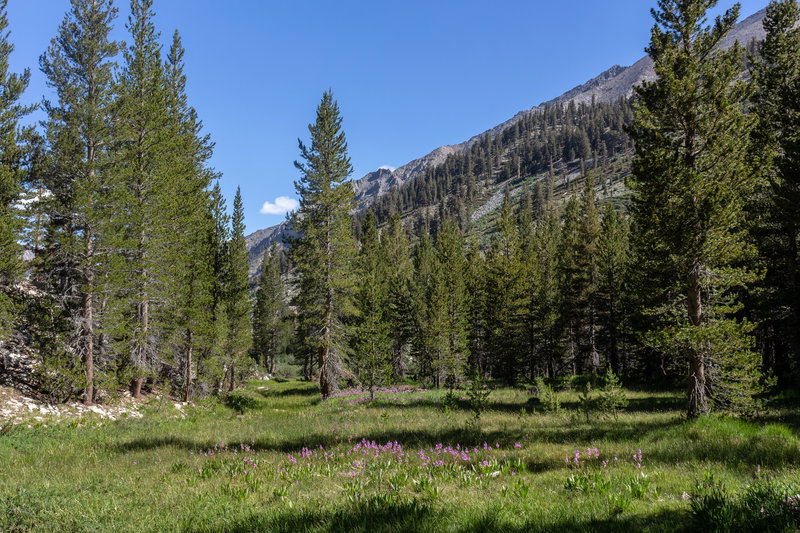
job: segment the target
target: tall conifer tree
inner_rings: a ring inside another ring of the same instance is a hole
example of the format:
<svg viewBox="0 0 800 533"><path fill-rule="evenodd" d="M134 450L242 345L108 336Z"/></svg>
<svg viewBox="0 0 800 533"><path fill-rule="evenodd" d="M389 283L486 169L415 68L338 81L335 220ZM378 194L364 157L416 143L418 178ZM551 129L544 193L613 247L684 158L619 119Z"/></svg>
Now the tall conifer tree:
<svg viewBox="0 0 800 533"><path fill-rule="evenodd" d="M387 273L388 281L386 318L391 325L389 333L392 346L391 363L393 380L398 381L405 378L406 366L404 358L404 354L413 334L412 321L408 319L412 316L411 291L411 286L413 266L410 255L410 243L399 215L395 214L390 218L388 226L381 238L382 250L382 259L386 265L391 265Z"/></svg>
<svg viewBox="0 0 800 533"><path fill-rule="evenodd" d="M321 395L326 398L338 390L338 382L347 348L344 324L355 311L353 302L354 280L352 275L356 249L351 227L351 211L354 206L354 194L348 178L352 173L352 166L347 151L346 137L341 128L342 120L338 106L331 92L326 91L317 109L316 121L308 126L312 144L308 147L300 140L299 145L302 162L294 163L303 176L294 184L300 199L300 208L295 220L299 238L292 243L291 254L297 267L299 296L296 301L307 343L316 351Z"/></svg>
<svg viewBox="0 0 800 533"><path fill-rule="evenodd" d="M244 234L244 212L240 190L237 186L233 204L233 211L231 219L231 237L228 248L228 272L226 292L226 314L228 322L226 345L227 361L229 376L229 391L234 389L238 371L240 376L247 363L245 358L252 339L250 328L250 315L251 305L249 301L249 272L247 260L248 256Z"/></svg>
<svg viewBox="0 0 800 533"><path fill-rule="evenodd" d="M466 258L465 279L468 301L468 335L470 356L468 372L472 375L484 376L485 372L486 330L486 263L477 243L474 239L470 244Z"/></svg>
<svg viewBox="0 0 800 533"><path fill-rule="evenodd" d="M152 0L132 0L127 28L131 37L131 44L123 53L125 65L120 78L117 117L117 143L119 154L113 177L115 197L106 216L117 238L116 250L126 250L124 254L111 254L109 259L111 282L105 290L118 289L112 297L113 307L118 308L118 322L115 333L122 345L121 352L130 354L133 377L130 391L136 399L140 396L142 384L156 355L156 337L153 308L169 294L165 289L164 258L169 256L165 240L173 231L168 226L167 205L175 191L170 188L167 178L168 162L165 158L167 141L166 136L168 121L167 94L158 38L153 22Z"/></svg>
<svg viewBox="0 0 800 533"><path fill-rule="evenodd" d="M581 330L583 317L581 303L583 280L583 276L580 239L580 208L578 200L573 196L568 200L565 210L563 227L560 234L558 258L559 282L559 297L560 317L562 321L566 354L567 358L574 374L580 369Z"/></svg>
<svg viewBox="0 0 800 533"><path fill-rule="evenodd" d="M487 259L487 296L486 315L488 336L487 341L488 354L497 375L501 375L507 384L515 384L519 370L519 343L521 339L521 320L525 305L522 281L522 272L521 250L515 219L513 215L510 194L506 191L498 224L498 231L492 243Z"/></svg>
<svg viewBox="0 0 800 533"><path fill-rule="evenodd" d="M753 134L757 165L764 173L763 189L751 212L761 253L767 261L766 291L759 292L758 313L772 329L773 343L778 346L777 352L786 351L786 343L792 357L776 362L780 370L792 369L797 373L800 362L800 29L797 25L800 20L800 8L794 0L774 0L769 4L763 23L767 35L754 59L753 78L755 93L753 99L758 122Z"/></svg>
<svg viewBox="0 0 800 533"><path fill-rule="evenodd" d="M75 353L81 354L81 362L85 373L84 402L90 404L94 402L95 303L97 266L102 252L103 238L99 206L104 205L103 195L107 185L110 156L108 148L113 138L113 122L109 114L114 95L113 88L114 57L119 49L117 43L109 39L112 23L117 13L112 0L71 0L70 8L49 48L40 58L41 69L59 99L56 103L45 102L47 114L46 133L53 160L47 187L52 194L49 241L53 243L48 266L52 291L59 295L73 319L76 333L72 343Z"/></svg>
<svg viewBox="0 0 800 533"><path fill-rule="evenodd" d="M627 221L616 212L609 202L604 211L597 252L597 284L596 305L599 330L598 343L614 373L619 374L621 370L621 344L622 332L625 325L624 294L629 258Z"/></svg>
<svg viewBox="0 0 800 533"><path fill-rule="evenodd" d="M219 355L223 341L221 313L225 255L224 248L227 237L227 221L224 204L218 182L209 194L210 185L218 176L207 164L214 148L210 137L202 132L202 123L187 99L183 57L185 53L179 34L175 31L164 67L167 105L167 128L164 143L166 161L162 181L164 188L160 197L162 227L166 223L165 257L171 258L160 265L167 275L162 281L169 296L164 310L168 323L165 335L171 342L164 349L183 371L184 402L190 400L193 388L193 367L197 367L196 375L210 382L220 378Z"/></svg>
<svg viewBox="0 0 800 533"><path fill-rule="evenodd" d="M390 334L390 324L387 319L388 301L388 265L383 259L380 240L374 214L370 211L366 217L361 242L358 270L360 285L356 300L360 316L355 330L354 349L351 359L355 371L362 385L367 387L370 392L370 399L374 398L375 387L384 383L390 378L392 369L390 360L392 345Z"/></svg>
<svg viewBox="0 0 800 533"><path fill-rule="evenodd" d="M550 377L554 377L561 365L563 323L561 319L559 295L560 281L559 259L560 223L555 213L549 211L536 226L535 237L535 252L533 268L533 282L532 307L535 345L545 372Z"/></svg>
<svg viewBox="0 0 800 533"><path fill-rule="evenodd" d="M12 286L20 274L22 269L20 258L21 250L18 244L22 228L21 220L15 211L15 205L19 197L23 175L25 150L21 143L24 132L20 129L19 120L33 110L20 104L19 100L29 83L30 73L27 69L21 74L9 73L9 58L15 47L9 40L7 12L7 0L0 0L0 94L4 95L0 101L0 189L0 342L9 333L14 322L11 296Z"/></svg>
<svg viewBox="0 0 800 533"><path fill-rule="evenodd" d="M275 362L280 340L280 335L283 330L282 323L285 319L284 292L284 286L281 277L279 251L275 243L270 248L266 248L264 254L261 266L261 272L256 292L253 313L253 350L259 363L263 364L265 368L270 375L274 374Z"/></svg>
<svg viewBox="0 0 800 533"><path fill-rule="evenodd" d="M582 357L581 364L595 371L599 369L600 362L596 344L597 309L596 304L597 270L597 249L600 232L600 222L595 204L596 196L592 172L585 176L584 187L580 200L580 221L578 235L578 244L579 248L576 257L579 276L575 279L578 283L577 292L578 300L580 347Z"/></svg>
<svg viewBox="0 0 800 533"><path fill-rule="evenodd" d="M631 184L635 191L633 207L637 230L644 232L643 242L666 249L675 282L683 291L686 310L683 320L660 332L662 345L685 356L688 368L688 417L696 417L710 409L709 392L718 403L736 410L745 409L758 380L758 357L752 352L751 325L729 317L737 308L729 290L755 279L747 270L734 266L747 259L753 248L746 243L742 222L743 204L755 187L745 161L749 124L742 107L747 88L738 78L742 64L739 45L723 51L718 45L734 26L739 12L738 4L718 18L712 27L706 27L706 11L717 4L716 0L659 0L648 53L654 61L656 80L637 87L636 119L630 131L637 148Z"/></svg>
<svg viewBox="0 0 800 533"><path fill-rule="evenodd" d="M431 368L434 384L438 387L444 384L451 388L459 384L463 378L469 356L468 339L468 302L465 279L466 263L464 252L464 241L459 229L457 221L449 218L444 224L436 239L430 282L428 289L427 322L429 346L431 358Z"/></svg>

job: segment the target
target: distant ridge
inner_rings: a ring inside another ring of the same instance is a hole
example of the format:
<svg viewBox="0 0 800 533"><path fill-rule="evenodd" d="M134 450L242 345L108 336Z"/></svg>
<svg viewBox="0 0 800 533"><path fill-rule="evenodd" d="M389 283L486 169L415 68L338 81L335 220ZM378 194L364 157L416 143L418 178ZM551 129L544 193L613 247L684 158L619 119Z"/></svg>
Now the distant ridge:
<svg viewBox="0 0 800 533"><path fill-rule="evenodd" d="M363 206L368 206L377 198L423 174L429 168L443 163L449 155L463 153L487 134L493 138L528 114L536 112L549 105L573 103L580 104L595 101L608 103L632 96L634 86L655 79L652 58L645 56L627 68L616 64L599 75L551 100L518 113L506 121L459 144L441 146L424 156L395 169L381 168L351 182L358 202ZM288 224L284 222L279 225L254 232L246 238L250 255L249 259L251 276L255 275L259 269L265 247L276 241L280 243ZM737 41L744 46L754 39L762 41L765 36L762 21L766 13L766 7L741 21L722 42L722 48L728 48Z"/></svg>

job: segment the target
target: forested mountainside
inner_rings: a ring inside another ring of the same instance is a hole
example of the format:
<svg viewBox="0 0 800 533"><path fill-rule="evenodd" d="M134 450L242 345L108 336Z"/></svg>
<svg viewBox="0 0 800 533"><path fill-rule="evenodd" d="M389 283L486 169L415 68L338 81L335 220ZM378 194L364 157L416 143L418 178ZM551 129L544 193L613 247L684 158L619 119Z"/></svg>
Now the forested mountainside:
<svg viewBox="0 0 800 533"><path fill-rule="evenodd" d="M460 220L472 219L477 209L483 215L472 221L479 223L467 232L482 232L479 219L497 210L502 186L508 184L515 193L511 197L524 198L524 182L532 186L549 172L552 157L555 197L567 192L582 164L593 168L595 155L601 158L599 174L594 177L603 195L607 188L609 194L625 193L620 178L630 170L631 144L621 127L632 115L629 101L635 85L654 78L653 62L648 55L628 67L616 65L590 80L549 101L520 112L508 120L459 144L441 146L428 154L394 170L380 169L352 182L356 198L363 209L373 205L379 220L385 220L390 211L411 217L416 225L438 220L441 213L460 213ZM282 246L285 223L247 235L251 278L257 274L265 249L275 242ZM742 45L764 38L763 20L766 8L743 20L722 41L722 48L728 48L738 41ZM470 177L467 167L470 163L474 165ZM587 137L589 141L588 151L584 142ZM466 190L472 180L475 185Z"/></svg>
<svg viewBox="0 0 800 533"><path fill-rule="evenodd" d="M549 204L575 190L576 182L591 169L606 197L629 167L633 147L623 128L632 120L633 112L630 100L620 98L616 103L547 105L540 112L528 114L493 138L488 133L461 154L448 156L446 160L402 186L394 188L356 216L362 221L368 211L375 213L379 224L383 224L396 212L406 219L407 230L413 227L417 237L436 228L440 222L450 217L458 221L461 230L468 234L481 228L480 221L495 212L507 187L511 197L538 205Z"/></svg>

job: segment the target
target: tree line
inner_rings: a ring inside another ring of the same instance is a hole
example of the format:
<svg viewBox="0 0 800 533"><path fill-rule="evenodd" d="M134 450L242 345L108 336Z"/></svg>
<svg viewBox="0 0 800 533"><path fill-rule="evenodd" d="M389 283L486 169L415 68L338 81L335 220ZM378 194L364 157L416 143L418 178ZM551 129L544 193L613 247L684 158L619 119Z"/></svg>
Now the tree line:
<svg viewBox="0 0 800 533"><path fill-rule="evenodd" d="M8 58L12 52L5 0L0 3L0 71L2 134L0 177L0 314L6 335L16 329L41 359L36 378L41 388L57 401L80 394L87 405L97 400L98 392L126 385L137 398L149 381L167 384L188 402L194 392L232 388L250 363L249 285L241 195L237 192L230 218L218 182L220 175L208 165L214 146L186 95L185 52L177 30L165 55L154 23L153 0L132 0L126 27L129 44L114 41L109 37L118 12L112 0L74 0L38 65L57 98L38 105L47 115L40 128L20 124L33 108L18 104L31 76L28 70L20 75L8 73Z"/></svg>
<svg viewBox="0 0 800 533"><path fill-rule="evenodd" d="M763 23L768 35L762 43L720 48L739 17L738 3L708 26L705 13L717 2L659 0L648 53L655 63L656 79L638 86L630 103L551 107L530 115L493 139L488 136L357 216L354 231L350 229L354 205L347 148L337 104L327 92L310 127L311 147L301 144L301 178L296 185L302 203L295 222L300 234L288 251L294 265L292 303L297 319L297 354L309 378L316 366L323 396L334 395L340 382L357 382L372 390L379 384L404 380L408 372L432 385L454 387L471 378L492 378L510 384L608 369L649 384L679 379L685 383L690 418L716 408L750 415L759 408L759 395L778 380L794 386L800 374L800 278L798 270L798 150L800 90L800 12L794 0L772 0ZM457 216L440 209L438 221L420 232L399 215L416 206L429 209L453 187L469 188L469 175L491 179L500 164L521 173L522 159L490 159L504 143L539 147L536 157L525 158L526 172L534 172L557 157L574 158L602 150L634 148L627 202L597 202L600 155L581 169L582 189L553 201L553 171L537 183L537 193L526 189L515 204L509 182L488 247L467 236ZM568 125L580 116L597 117L583 128ZM550 122L560 127L548 131L540 125Z"/></svg>

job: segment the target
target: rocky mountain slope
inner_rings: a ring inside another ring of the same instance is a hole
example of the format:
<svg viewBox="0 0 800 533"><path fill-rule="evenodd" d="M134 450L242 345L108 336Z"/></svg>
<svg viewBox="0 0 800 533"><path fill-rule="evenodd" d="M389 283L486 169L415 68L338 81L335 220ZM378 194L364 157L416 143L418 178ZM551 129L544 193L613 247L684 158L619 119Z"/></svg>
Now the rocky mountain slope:
<svg viewBox="0 0 800 533"><path fill-rule="evenodd" d="M377 198L421 175L429 168L443 163L448 155L462 153L488 134L492 138L530 113L535 113L547 105L574 103L591 103L593 99L598 102L612 102L622 97L631 97L635 85L654 79L653 62L649 56L645 56L631 66L625 67L616 65L583 84L568 91L554 99L518 113L508 120L459 144L442 146L422 157L393 170L382 168L352 182L356 197L361 206L367 206ZM251 276L255 275L259 269L265 247L270 246L272 242L280 243L287 226L285 222L279 225L257 231L246 238L250 255L249 259ZM737 41L743 46L754 39L761 40L765 34L761 23L766 12L765 8L740 22L734 30L723 42L723 47L730 47Z"/></svg>

